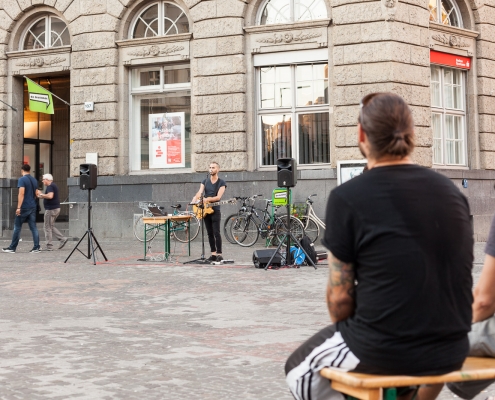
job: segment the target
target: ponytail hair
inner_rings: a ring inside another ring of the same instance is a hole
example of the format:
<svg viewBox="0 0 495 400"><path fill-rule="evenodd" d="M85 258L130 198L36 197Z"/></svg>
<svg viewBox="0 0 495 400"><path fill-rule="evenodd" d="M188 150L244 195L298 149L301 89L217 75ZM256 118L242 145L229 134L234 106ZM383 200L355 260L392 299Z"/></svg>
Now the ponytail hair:
<svg viewBox="0 0 495 400"><path fill-rule="evenodd" d="M407 156L414 150L414 125L411 110L401 97L392 93L373 93L364 97L361 103L361 108L360 115L358 120L367 136L370 143L370 150L373 157L380 158L387 155L398 156L402 158Z"/></svg>

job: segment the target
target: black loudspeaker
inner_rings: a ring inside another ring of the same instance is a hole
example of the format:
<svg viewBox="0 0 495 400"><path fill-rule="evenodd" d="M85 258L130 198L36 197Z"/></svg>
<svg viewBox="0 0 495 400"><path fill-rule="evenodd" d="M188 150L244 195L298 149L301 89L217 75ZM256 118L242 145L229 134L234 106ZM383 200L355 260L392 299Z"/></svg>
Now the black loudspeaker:
<svg viewBox="0 0 495 400"><path fill-rule="evenodd" d="M94 164L80 164L80 177L79 181L80 189L85 190L94 190L97 186L97 166Z"/></svg>
<svg viewBox="0 0 495 400"><path fill-rule="evenodd" d="M257 268L265 268L270 259L275 252L276 254L274 258L273 257L272 266L280 266L282 259L280 254L274 249L263 249L261 250L255 250L252 257L254 266Z"/></svg>
<svg viewBox="0 0 495 400"><path fill-rule="evenodd" d="M292 187L296 186L297 182L297 163L295 159L291 158L281 158L277 160L277 182L279 187Z"/></svg>

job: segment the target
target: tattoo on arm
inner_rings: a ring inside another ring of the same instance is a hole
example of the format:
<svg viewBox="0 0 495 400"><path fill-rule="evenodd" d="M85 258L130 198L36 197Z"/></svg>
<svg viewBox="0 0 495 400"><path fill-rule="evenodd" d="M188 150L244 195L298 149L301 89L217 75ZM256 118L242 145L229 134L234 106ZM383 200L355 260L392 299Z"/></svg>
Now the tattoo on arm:
<svg viewBox="0 0 495 400"><path fill-rule="evenodd" d="M329 266L329 279L327 291L327 303L329 311L333 321L335 322L343 320L349 317L353 314L355 305L354 299L355 297L355 273L353 264L342 262L331 255Z"/></svg>

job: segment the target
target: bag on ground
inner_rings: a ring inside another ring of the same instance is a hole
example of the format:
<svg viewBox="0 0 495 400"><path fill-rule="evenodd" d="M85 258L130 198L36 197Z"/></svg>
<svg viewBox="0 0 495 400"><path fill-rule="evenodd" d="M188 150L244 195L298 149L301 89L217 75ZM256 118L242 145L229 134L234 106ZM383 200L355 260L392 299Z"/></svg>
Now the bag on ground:
<svg viewBox="0 0 495 400"><path fill-rule="evenodd" d="M310 238L306 235L305 236L304 235L300 241L301 245L301 246L309 257L313 262L315 265L318 261L317 257L317 253L315 249L314 244L312 243Z"/></svg>

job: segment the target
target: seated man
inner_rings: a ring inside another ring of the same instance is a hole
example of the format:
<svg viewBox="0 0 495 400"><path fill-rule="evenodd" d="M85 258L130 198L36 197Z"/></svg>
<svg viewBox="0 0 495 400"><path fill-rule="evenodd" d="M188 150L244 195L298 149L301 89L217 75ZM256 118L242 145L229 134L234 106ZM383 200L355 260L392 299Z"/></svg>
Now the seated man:
<svg viewBox="0 0 495 400"><path fill-rule="evenodd" d="M329 279L327 289L327 304L333 324L323 329L298 348L288 359L285 369L290 390L296 399L343 399L343 395L332 389L328 381L320 376L319 371L326 366L352 371L379 374L429 375L448 373L461 367L469 348L467 335L470 329L472 294L473 239L467 199L449 179L429 169L414 165L410 157L414 144L413 122L410 109L399 96L387 92L367 95L362 102L358 128L358 145L368 161L368 172L343 184L332 191L328 202L326 216L327 228L323 242L329 250Z"/></svg>
<svg viewBox="0 0 495 400"><path fill-rule="evenodd" d="M473 315L473 321L472 330L469 334L470 349L469 354L471 356L481 357L486 356L491 357L495 357L495 266L495 218L493 218L488 240L485 249L486 254L483 268L478 282L474 290ZM447 385L452 392L464 399L472 399L483 390L495 381L493 380L482 380L467 382L451 383Z"/></svg>

